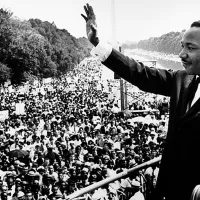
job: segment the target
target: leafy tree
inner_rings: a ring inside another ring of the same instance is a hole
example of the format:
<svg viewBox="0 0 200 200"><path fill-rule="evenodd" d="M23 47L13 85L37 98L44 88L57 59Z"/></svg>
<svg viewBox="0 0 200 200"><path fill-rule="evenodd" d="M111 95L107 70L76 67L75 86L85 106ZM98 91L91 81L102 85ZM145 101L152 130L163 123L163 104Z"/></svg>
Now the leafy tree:
<svg viewBox="0 0 200 200"><path fill-rule="evenodd" d="M86 38L81 38L77 39L70 34L66 29L58 29L54 23L44 22L38 19L22 20L13 17L11 12L0 8L0 74L1 72L0 82L6 81L9 77L13 83L19 84L22 82L36 77L41 78L45 77L58 76L69 71L86 57L90 55L91 45Z"/></svg>
<svg viewBox="0 0 200 200"><path fill-rule="evenodd" d="M49 41L46 41L44 37L39 34L33 29L31 27L30 23L26 21L21 21L18 19L12 19L12 30L14 37L15 38L10 46L10 55L8 60L7 58L7 63L10 67L12 70L13 74L12 81L15 83L20 83L21 80L26 81L28 77L27 78L27 74L31 74L35 76L41 76L44 67L48 66L49 63L47 57L49 53L50 46L48 42ZM26 76L23 75L26 74Z"/></svg>
<svg viewBox="0 0 200 200"><path fill-rule="evenodd" d="M9 48L10 44L11 44L13 39L13 35L10 24L10 19L12 15L12 13L11 12L6 10L0 9L0 62L4 63L6 60L8 56Z"/></svg>
<svg viewBox="0 0 200 200"><path fill-rule="evenodd" d="M5 82L9 79L11 78L11 72L10 68L9 68L4 64L0 63L0 83L4 83Z"/></svg>
<svg viewBox="0 0 200 200"><path fill-rule="evenodd" d="M180 43L182 36L185 30L181 31L183 32L171 32L163 35L159 37L153 37L146 40L142 40L138 42L137 47L145 50L153 51L157 51L169 54L178 54L180 51L181 50Z"/></svg>
<svg viewBox="0 0 200 200"><path fill-rule="evenodd" d="M90 55L90 51L92 47L92 46L88 41L86 38L81 38L77 39L70 34L67 30L63 29L58 29L54 23L50 23L46 21L44 22L38 19L31 19L29 20L33 28L46 38L51 45L52 49L51 59L57 66L57 72L58 74L62 73L66 73L69 69L72 69L74 65L78 64L81 61L86 57Z"/></svg>

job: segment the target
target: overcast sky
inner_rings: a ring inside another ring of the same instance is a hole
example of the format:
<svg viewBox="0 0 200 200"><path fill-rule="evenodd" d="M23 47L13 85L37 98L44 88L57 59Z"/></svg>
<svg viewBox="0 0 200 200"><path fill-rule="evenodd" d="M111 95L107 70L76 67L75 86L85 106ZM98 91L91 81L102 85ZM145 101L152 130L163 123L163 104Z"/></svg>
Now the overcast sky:
<svg viewBox="0 0 200 200"><path fill-rule="evenodd" d="M171 31L180 31L188 28L193 21L200 20L200 0L115 0L115 7L116 37L118 41L122 42L126 40L135 41L143 39L147 39L150 37L156 37ZM96 14L100 38L110 41L112 36L111 15L111 0L0 0L0 7L8 9L13 12L13 15L23 19L37 18L45 21L54 22L58 28L68 30L70 34L76 37L86 37L85 28L85 22L80 14L84 12L83 5L88 2L92 5Z"/></svg>

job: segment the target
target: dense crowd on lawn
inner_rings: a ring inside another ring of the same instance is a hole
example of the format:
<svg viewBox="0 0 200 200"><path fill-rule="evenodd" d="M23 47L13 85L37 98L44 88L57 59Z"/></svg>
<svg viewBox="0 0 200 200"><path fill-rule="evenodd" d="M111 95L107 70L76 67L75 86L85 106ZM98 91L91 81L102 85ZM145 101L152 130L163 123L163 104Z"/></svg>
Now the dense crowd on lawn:
<svg viewBox="0 0 200 200"><path fill-rule="evenodd" d="M1 89L0 104L0 111L8 111L9 116L2 118L0 124L0 197L4 200L10 199L17 200L25 199L29 200L64 199L74 192L106 178L122 172L135 166L159 156L162 154L166 134L168 107L168 99L164 98L158 101L149 102L145 101L135 101L129 106L130 110L121 111L118 105L118 100L114 97L109 99L109 91L105 91L105 87L102 83L101 71L102 67L97 61L88 59L67 75L57 79L52 79L47 83L39 81L30 84L27 83L22 86L11 86ZM83 198L96 199L149 199L154 188L159 168L159 162L150 167L131 174L129 178L124 178L108 184L84 195ZM19 107L17 113L16 108L17 103Z"/></svg>

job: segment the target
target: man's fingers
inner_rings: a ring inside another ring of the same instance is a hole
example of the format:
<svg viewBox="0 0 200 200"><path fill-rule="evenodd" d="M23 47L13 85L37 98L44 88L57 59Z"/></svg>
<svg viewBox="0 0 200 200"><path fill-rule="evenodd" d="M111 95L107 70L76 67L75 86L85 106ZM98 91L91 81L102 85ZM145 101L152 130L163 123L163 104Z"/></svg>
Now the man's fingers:
<svg viewBox="0 0 200 200"><path fill-rule="evenodd" d="M91 7L88 3L88 10L91 15L94 15L94 12L92 6Z"/></svg>
<svg viewBox="0 0 200 200"><path fill-rule="evenodd" d="M84 9L87 16L89 16L89 14L88 5L83 7L85 8Z"/></svg>
<svg viewBox="0 0 200 200"><path fill-rule="evenodd" d="M87 23L88 19L85 15L81 14L81 15L85 20Z"/></svg>
<svg viewBox="0 0 200 200"><path fill-rule="evenodd" d="M95 20L95 16L92 6L91 7L88 3L87 5L88 10L89 14L89 18L90 17Z"/></svg>

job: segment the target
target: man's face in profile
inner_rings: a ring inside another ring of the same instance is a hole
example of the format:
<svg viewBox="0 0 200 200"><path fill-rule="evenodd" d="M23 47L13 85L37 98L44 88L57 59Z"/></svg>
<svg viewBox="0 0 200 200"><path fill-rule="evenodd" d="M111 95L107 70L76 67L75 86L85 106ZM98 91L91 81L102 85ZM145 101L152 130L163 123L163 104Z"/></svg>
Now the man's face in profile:
<svg viewBox="0 0 200 200"><path fill-rule="evenodd" d="M200 75L200 27L192 27L185 32L182 38L181 44L182 46L182 50L179 55L179 56L181 59L183 67L184 67L188 74L195 75Z"/></svg>

